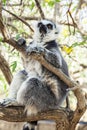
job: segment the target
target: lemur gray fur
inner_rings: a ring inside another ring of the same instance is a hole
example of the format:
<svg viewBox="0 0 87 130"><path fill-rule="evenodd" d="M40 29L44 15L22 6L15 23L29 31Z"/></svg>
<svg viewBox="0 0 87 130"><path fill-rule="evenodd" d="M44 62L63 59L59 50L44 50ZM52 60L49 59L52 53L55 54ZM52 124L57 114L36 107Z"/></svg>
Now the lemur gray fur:
<svg viewBox="0 0 87 130"><path fill-rule="evenodd" d="M25 106L25 111L26 111L28 116L32 114L36 114L36 113L44 111L58 108L61 104L64 99L65 95L66 95L68 86L59 78L54 74L48 70L37 61L31 58L29 55L30 54L33 52L37 54L44 53L44 58L50 63L54 66L61 69L67 76L69 76L68 72L68 68L66 63L60 51L57 42L56 44L56 39L58 36L59 30L56 25L52 22L48 20L42 20L38 22L37 22L34 28L34 33L33 42L26 47L26 52L27 50L28 57L23 57L23 61L24 69L26 70L20 71L15 75L11 84L8 98L1 103L2 105L6 105L11 104L15 102L17 102L17 103ZM24 44L22 43L26 41L19 41L19 44Z"/></svg>

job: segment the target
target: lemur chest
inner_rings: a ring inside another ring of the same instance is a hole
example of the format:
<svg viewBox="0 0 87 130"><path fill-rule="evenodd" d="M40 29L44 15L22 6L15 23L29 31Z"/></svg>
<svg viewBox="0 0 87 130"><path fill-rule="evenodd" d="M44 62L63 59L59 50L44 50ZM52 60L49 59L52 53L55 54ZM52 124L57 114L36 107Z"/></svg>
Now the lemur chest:
<svg viewBox="0 0 87 130"><path fill-rule="evenodd" d="M37 61L31 58L27 58L29 59L26 59L24 63L24 67L30 76L41 76L42 74L42 68L41 64Z"/></svg>

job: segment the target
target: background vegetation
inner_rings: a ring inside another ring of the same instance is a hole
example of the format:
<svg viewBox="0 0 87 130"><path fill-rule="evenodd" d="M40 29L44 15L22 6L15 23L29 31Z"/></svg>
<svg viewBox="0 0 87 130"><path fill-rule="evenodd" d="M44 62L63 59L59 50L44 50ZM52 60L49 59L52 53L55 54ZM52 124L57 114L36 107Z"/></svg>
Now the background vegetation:
<svg viewBox="0 0 87 130"><path fill-rule="evenodd" d="M28 45L31 40L32 42L33 30L33 24L38 20L45 17L45 18L50 19L54 21L57 23L60 29L60 33L58 38L57 40L60 46L60 50L62 51L64 57L67 62L69 69L70 75L74 80L79 82L82 87L86 89L85 90L86 92L87 80L87 1L85 0L35 0L0 0L0 5L2 5L2 9L0 6L0 12L2 12L3 21L7 31L7 35L11 38L15 39L17 41L20 37L24 37L26 40ZM11 46L5 41L2 33L0 33L0 60L2 56L5 61L6 59L7 64L9 64L9 68L11 72L12 76L13 75L18 71L23 68L21 61L20 54ZM10 83L4 76L3 70L1 66L5 63L2 63L2 65L0 61L0 88L0 97L7 96L9 87L8 83Z"/></svg>

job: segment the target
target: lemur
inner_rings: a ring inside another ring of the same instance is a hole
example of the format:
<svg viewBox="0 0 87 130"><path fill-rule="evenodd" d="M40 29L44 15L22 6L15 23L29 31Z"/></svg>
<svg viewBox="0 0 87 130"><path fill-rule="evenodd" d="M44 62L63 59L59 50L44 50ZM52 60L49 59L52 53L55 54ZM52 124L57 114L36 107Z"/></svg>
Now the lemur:
<svg viewBox="0 0 87 130"><path fill-rule="evenodd" d="M39 112L55 109L59 107L62 103L67 92L67 90L68 86L57 76L50 71L48 70L37 61L30 57L29 53L30 55L33 51L35 54L39 54L43 53L44 58L51 64L57 68L59 68L68 76L69 76L68 69L67 65L59 49L58 43L56 41L57 37L58 39L59 30L56 25L56 24L51 21L47 20L42 20L37 22L34 28L34 33L33 40L26 48L26 53L27 51L28 56L27 57L23 57L23 61L24 69L23 71L19 71L14 77L10 86L9 94L8 98L1 103L3 105L7 105L12 103L13 102L17 102L17 103L25 106L25 111L26 111L28 116L33 114L37 114ZM26 42L23 41L18 44L22 44Z"/></svg>

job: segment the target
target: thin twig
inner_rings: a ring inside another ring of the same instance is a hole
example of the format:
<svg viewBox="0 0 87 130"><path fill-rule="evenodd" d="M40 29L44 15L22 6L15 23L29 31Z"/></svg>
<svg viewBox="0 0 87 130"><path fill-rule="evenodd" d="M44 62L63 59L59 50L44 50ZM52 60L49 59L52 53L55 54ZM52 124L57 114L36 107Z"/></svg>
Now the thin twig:
<svg viewBox="0 0 87 130"><path fill-rule="evenodd" d="M77 27L77 25L74 20L70 11L71 6L72 4L72 0L71 1L69 5L69 7L67 11L67 19L69 24L69 17L70 15L71 20L72 18L73 25L76 25L72 27L74 27L74 31L73 34L75 34L75 27ZM69 31L71 35L71 33L70 26L69 27ZM68 15L69 13L69 16Z"/></svg>
<svg viewBox="0 0 87 130"><path fill-rule="evenodd" d="M36 4L37 7L41 16L41 18L45 19L45 16L42 9L40 4L38 0L35 0Z"/></svg>
<svg viewBox="0 0 87 130"><path fill-rule="evenodd" d="M26 20L40 20L42 18L38 17L32 17L22 16L19 18ZM17 20L15 17L4 17L9 21Z"/></svg>
<svg viewBox="0 0 87 130"><path fill-rule="evenodd" d="M69 17L67 12L67 17L68 25L68 29L71 36L71 30L69 24Z"/></svg>
<svg viewBox="0 0 87 130"><path fill-rule="evenodd" d="M57 22L62 25L70 26L75 27L77 26L72 23L67 22L69 23L65 22L67 21L62 22L62 21Z"/></svg>
<svg viewBox="0 0 87 130"><path fill-rule="evenodd" d="M74 20L74 18L73 18L71 13L69 9L68 12L71 18L74 25L75 25L74 28L74 35L75 33L75 26L77 26L77 25Z"/></svg>
<svg viewBox="0 0 87 130"><path fill-rule="evenodd" d="M19 20L23 22L26 26L28 26L31 31L34 32L34 31L31 27L25 20L14 14L8 10L2 7L2 9L10 14L15 17Z"/></svg>

